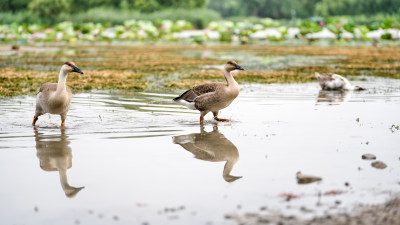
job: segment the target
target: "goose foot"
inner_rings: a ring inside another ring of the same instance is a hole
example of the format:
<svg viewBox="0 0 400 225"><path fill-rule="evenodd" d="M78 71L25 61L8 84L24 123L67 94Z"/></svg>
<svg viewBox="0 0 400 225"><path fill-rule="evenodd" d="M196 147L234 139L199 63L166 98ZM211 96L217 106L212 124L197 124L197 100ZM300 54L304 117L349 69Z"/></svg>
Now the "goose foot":
<svg viewBox="0 0 400 225"><path fill-rule="evenodd" d="M202 115L200 118L200 123L203 123L204 121L204 117Z"/></svg>
<svg viewBox="0 0 400 225"><path fill-rule="evenodd" d="M231 122L231 120L227 119L217 118L219 117L215 117L213 118L217 121L226 122Z"/></svg>
<svg viewBox="0 0 400 225"><path fill-rule="evenodd" d="M34 116L32 124L32 126L35 126L35 124L38 119L38 117L36 116Z"/></svg>
<svg viewBox="0 0 400 225"><path fill-rule="evenodd" d="M65 127L65 121L62 121L61 126L64 127Z"/></svg>

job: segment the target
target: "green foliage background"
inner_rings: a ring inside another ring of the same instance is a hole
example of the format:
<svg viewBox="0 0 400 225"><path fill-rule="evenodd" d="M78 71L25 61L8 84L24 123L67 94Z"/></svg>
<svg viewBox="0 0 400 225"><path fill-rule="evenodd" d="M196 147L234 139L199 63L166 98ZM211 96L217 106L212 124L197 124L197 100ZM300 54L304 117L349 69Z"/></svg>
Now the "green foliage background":
<svg viewBox="0 0 400 225"><path fill-rule="evenodd" d="M337 16L339 15L358 16L362 15L368 17L374 15L400 15L400 0L289 0L0 0L0 24L15 23L39 23L52 25L66 20L70 20L76 22L107 22L113 24L121 24L128 19L144 19L152 21L164 19L184 19L192 23L198 28L204 28L209 21L224 18L231 18L268 17L276 19L308 18L315 16Z"/></svg>

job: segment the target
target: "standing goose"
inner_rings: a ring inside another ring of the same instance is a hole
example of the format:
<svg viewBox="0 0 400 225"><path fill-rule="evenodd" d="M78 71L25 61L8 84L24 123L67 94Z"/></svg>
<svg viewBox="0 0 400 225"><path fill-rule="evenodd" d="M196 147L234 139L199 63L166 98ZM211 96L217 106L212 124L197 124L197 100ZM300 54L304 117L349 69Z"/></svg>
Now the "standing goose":
<svg viewBox="0 0 400 225"><path fill-rule="evenodd" d="M245 70L234 61L228 61L224 67L224 75L227 83L221 82L207 83L195 86L191 89L188 90L179 96L173 99L173 101L186 107L194 110L196 109L200 111L200 123L204 122L204 117L208 112L212 112L215 120L220 121L227 122L231 121L228 119L224 119L218 118L218 114L221 109L225 108L230 105L233 100L238 96L240 89L238 84L232 76L231 72L235 70Z"/></svg>
<svg viewBox="0 0 400 225"><path fill-rule="evenodd" d="M65 121L70 105L72 97L72 93L70 88L66 84L66 80L69 73L74 72L82 74L84 73L72 62L65 62L61 68L59 75L58 83L46 83L41 86L38 92L36 100L36 108L35 113L32 124L34 127L39 116L40 116L46 113L57 114L61 116L62 121L61 126L65 127Z"/></svg>
<svg viewBox="0 0 400 225"><path fill-rule="evenodd" d="M365 88L358 86L352 86L349 81L345 78L337 74L334 74L330 73L326 76L321 75L317 72L316 71L315 75L318 80L320 85L323 90L355 90L357 91L366 90Z"/></svg>

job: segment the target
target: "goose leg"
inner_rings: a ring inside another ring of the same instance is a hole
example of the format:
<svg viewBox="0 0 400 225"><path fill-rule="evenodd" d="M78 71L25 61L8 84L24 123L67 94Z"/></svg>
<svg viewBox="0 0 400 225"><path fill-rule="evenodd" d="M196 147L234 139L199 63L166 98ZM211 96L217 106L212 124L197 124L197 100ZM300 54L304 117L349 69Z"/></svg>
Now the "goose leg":
<svg viewBox="0 0 400 225"><path fill-rule="evenodd" d="M61 126L64 127L65 127L66 113L60 115L61 117L62 123L61 121Z"/></svg>
<svg viewBox="0 0 400 225"><path fill-rule="evenodd" d="M36 126L35 125L38 119L38 116L35 115L33 119L32 126Z"/></svg>
<svg viewBox="0 0 400 225"><path fill-rule="evenodd" d="M216 111L218 112L213 112L214 118L216 121L226 122L230 122L232 120L220 118L219 119L218 114L220 112Z"/></svg>
<svg viewBox="0 0 400 225"><path fill-rule="evenodd" d="M201 111L200 120L201 125L204 121L204 117L208 112L209 111L205 112L207 111Z"/></svg>

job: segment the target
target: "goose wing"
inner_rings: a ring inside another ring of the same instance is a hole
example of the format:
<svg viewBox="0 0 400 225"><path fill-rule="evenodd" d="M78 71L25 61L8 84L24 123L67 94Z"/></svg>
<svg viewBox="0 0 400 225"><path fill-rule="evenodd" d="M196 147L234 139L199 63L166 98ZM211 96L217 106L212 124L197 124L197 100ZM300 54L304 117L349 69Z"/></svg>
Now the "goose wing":
<svg viewBox="0 0 400 225"><path fill-rule="evenodd" d="M38 90L37 94L42 93L55 92L57 89L57 85L59 84L55 83L52 83L48 82L44 84L43 84ZM68 95L72 96L72 92L69 86L66 86L66 88Z"/></svg>
<svg viewBox="0 0 400 225"><path fill-rule="evenodd" d="M221 86L226 85L223 83L206 83L204 84L198 85L193 87L193 88L186 91L184 93L177 97L172 100L176 101L181 99L184 100L191 102L197 97L205 94L214 92Z"/></svg>
<svg viewBox="0 0 400 225"><path fill-rule="evenodd" d="M343 88L345 83L344 80L344 78L338 75L335 75L331 74L327 76L320 76L319 78L322 89L327 90L338 90Z"/></svg>
<svg viewBox="0 0 400 225"><path fill-rule="evenodd" d="M57 89L57 85L56 83L52 83L48 82L44 84L39 88L38 93L43 92L41 93L56 91Z"/></svg>

